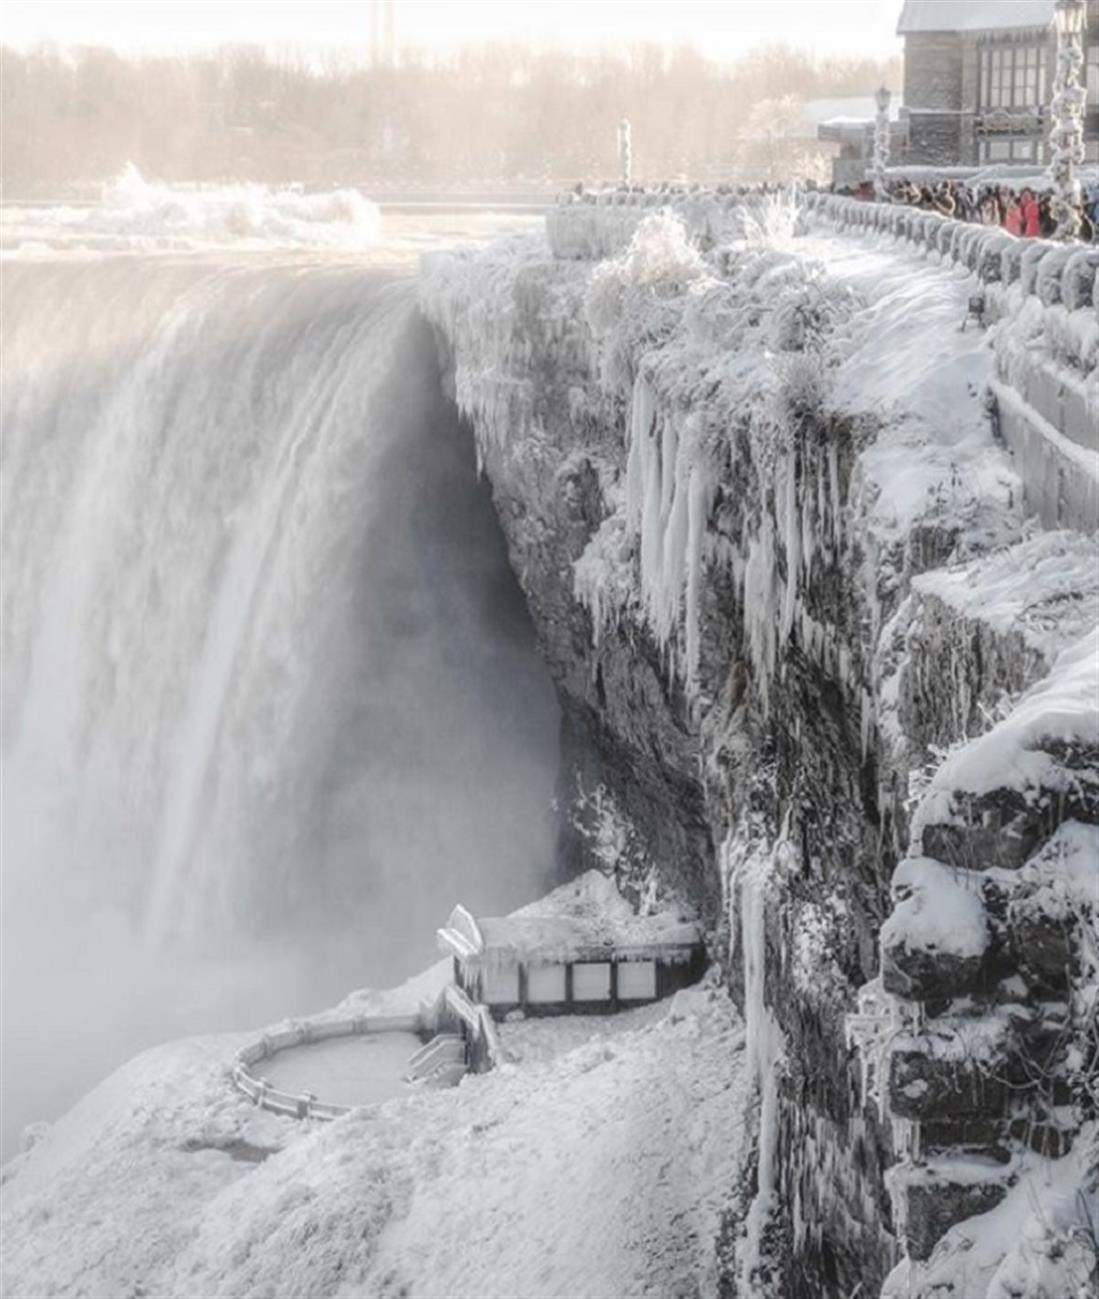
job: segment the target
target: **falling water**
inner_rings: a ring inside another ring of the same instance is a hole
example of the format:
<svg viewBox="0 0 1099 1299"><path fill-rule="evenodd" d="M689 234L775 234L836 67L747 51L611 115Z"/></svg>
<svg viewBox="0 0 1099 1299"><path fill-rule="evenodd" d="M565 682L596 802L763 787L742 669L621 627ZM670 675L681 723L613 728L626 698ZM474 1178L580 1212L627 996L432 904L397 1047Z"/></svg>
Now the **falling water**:
<svg viewBox="0 0 1099 1299"><path fill-rule="evenodd" d="M81 1054L76 1092L135 1046L170 1035L300 1011L355 984L392 981L431 958L431 930L458 896L482 907L508 908L538 893L551 868L549 807L556 759L556 711L484 486L476 482L468 439L440 388L431 338L416 310L412 275L332 253L73 253L19 256L4 264L3 653L6 1082L14 1121L38 1116L19 1103L53 1061L54 1039L67 1032Z"/></svg>

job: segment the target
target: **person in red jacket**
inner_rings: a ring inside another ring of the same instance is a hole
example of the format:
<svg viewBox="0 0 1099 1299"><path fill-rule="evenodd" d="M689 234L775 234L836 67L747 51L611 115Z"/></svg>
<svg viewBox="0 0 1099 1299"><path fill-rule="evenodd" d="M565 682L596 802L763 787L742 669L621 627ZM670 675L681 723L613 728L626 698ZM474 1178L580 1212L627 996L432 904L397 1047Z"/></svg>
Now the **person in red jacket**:
<svg viewBox="0 0 1099 1299"><path fill-rule="evenodd" d="M1004 222L1004 227L1011 235L1021 236L1023 227L1022 210L1013 192L1009 191L1007 195Z"/></svg>
<svg viewBox="0 0 1099 1299"><path fill-rule="evenodd" d="M1039 202L1034 193L1029 188L1025 188L1022 192L1020 199L1020 207L1022 227L1021 233L1027 238L1037 238L1041 236L1040 213Z"/></svg>

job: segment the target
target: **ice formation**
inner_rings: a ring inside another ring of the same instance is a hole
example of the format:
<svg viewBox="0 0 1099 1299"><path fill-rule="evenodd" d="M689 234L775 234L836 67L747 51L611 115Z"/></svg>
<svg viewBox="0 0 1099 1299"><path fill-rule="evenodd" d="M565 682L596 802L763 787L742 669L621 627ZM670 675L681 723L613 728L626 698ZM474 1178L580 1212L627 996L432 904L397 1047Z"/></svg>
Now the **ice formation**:
<svg viewBox="0 0 1099 1299"><path fill-rule="evenodd" d="M256 248L299 247L359 250L372 246L380 238L381 211L357 190L345 189L308 193L297 187L275 189L256 184L196 186L169 185L145 179L131 163L116 179L104 186L99 202L86 208L56 208L12 209L4 215L8 242L78 245L97 249L184 250L206 247Z"/></svg>

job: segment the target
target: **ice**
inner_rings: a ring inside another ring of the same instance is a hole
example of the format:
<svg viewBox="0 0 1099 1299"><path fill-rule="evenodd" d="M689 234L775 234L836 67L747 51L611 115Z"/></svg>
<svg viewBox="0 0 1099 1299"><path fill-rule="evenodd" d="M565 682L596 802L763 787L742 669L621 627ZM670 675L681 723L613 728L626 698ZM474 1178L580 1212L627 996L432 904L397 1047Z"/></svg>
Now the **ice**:
<svg viewBox="0 0 1099 1299"><path fill-rule="evenodd" d="M299 188L272 189L256 184L173 186L145 180L131 163L114 181L104 186L100 202L86 208L45 207L36 209L8 209L3 217L7 245L38 242L105 249L156 249L308 247L353 250L371 247L380 238L381 211L357 190L342 189L306 194Z"/></svg>

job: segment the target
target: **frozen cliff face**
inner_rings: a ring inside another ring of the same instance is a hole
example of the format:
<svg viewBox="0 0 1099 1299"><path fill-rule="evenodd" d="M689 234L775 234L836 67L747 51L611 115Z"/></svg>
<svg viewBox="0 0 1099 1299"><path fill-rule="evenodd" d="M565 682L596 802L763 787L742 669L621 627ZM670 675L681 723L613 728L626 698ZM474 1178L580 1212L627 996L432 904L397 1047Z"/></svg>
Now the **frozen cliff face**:
<svg viewBox="0 0 1099 1299"><path fill-rule="evenodd" d="M919 1117L890 1106L883 1079L886 1046L899 1032L917 1035L895 1077L914 1097L933 1084L917 1056L925 992L936 1012L964 1014L965 1004L941 1005L946 982L974 983L1004 939L939 848L955 825L985 824L985 807L960 758L929 785L947 752L1010 720L1062 650L1096 623L1093 540L1036 533L1022 518L1020 481L993 434L985 397L996 359L981 330L961 331L970 285L955 269L833 233L794 237L797 215L779 208L703 256L689 229L661 212L613 213L609 261L577 262L584 245L603 252L594 216L556 260L541 239L429 261L421 300L449 357L456 399L473 425L512 557L562 699L567 735L560 789L564 852L614 869L641 894L685 891L702 910L747 1023L748 1072L758 1100L753 1154L745 1163L728 1294L874 1294L908 1244L915 1197L886 1186L888 1165L919 1167ZM1004 1125L1009 1171L974 1177L920 1230L928 1248L955 1222L1002 1199L1021 1175L1009 1119L976 1085L975 1119ZM1099 819L1089 795L1069 798L1096 757L1078 736L1048 752L1043 772L1019 796L1061 797L1083 821ZM1020 920L1061 904L1057 871L1010 893ZM898 910L886 933L893 962L883 990L879 934L890 911L893 870L921 837L894 895ZM1021 866L1056 830L1057 817L1019 812L1027 832ZM993 1051L1015 1052L1014 1021L988 1008ZM877 987L849 1049L846 1023L862 985ZM973 1132L939 1132L941 1150L954 1152ZM1094 689L1077 659L1076 698ZM952 938L927 947L944 922Z"/></svg>

